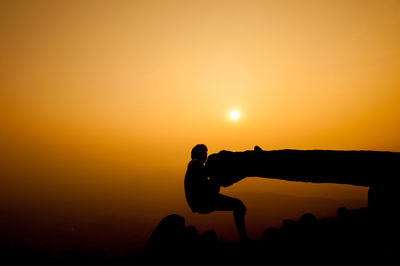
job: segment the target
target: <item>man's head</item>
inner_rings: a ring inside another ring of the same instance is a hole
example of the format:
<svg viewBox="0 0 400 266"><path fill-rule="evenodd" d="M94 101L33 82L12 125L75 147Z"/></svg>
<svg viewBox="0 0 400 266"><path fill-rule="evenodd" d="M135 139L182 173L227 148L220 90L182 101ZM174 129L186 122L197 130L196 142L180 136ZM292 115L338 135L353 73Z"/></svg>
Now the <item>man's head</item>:
<svg viewBox="0 0 400 266"><path fill-rule="evenodd" d="M197 159L201 161L203 164L207 159L207 153L208 149L207 149L206 145L202 144L198 144L192 149L191 154L191 158L193 159Z"/></svg>

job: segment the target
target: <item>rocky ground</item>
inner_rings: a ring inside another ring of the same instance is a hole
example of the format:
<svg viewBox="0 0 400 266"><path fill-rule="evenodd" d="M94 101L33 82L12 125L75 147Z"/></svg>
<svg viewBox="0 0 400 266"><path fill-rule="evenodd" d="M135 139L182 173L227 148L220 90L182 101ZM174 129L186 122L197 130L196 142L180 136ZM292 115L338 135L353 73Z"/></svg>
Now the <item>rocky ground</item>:
<svg viewBox="0 0 400 266"><path fill-rule="evenodd" d="M379 263L379 265L393 264L399 257L398 230L394 229L393 225L398 223L375 218L368 208L349 210L344 207L337 209L337 216L319 220L311 213L304 214L297 220L283 220L280 228L267 228L264 233L264 237L242 243L221 241L215 231L209 231L201 235L194 226L186 226L184 217L173 213L162 219L149 239L143 251L138 254L127 250L119 254L109 254L105 252L93 250L70 250L56 254L40 249L27 249L15 246L3 246L0 253L1 265L31 264L50 265L134 265L141 264L145 265L173 263L186 265L197 264L243 264L247 265L300 263L315 264L340 263L350 263L359 265L363 263Z"/></svg>

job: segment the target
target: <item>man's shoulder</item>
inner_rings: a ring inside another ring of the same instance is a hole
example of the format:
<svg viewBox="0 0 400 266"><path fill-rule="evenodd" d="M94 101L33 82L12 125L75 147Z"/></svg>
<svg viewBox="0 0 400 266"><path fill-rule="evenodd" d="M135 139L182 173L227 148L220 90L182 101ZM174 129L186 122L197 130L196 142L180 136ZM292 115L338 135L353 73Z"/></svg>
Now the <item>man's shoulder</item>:
<svg viewBox="0 0 400 266"><path fill-rule="evenodd" d="M203 168L204 166L202 162L200 160L196 159L193 159L189 162L188 167L191 168Z"/></svg>

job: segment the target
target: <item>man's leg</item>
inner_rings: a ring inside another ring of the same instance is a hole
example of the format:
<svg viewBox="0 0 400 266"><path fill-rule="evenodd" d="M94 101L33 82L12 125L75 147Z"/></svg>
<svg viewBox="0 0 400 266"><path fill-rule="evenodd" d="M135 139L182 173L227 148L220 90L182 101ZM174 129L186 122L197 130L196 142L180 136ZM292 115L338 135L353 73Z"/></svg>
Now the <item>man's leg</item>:
<svg viewBox="0 0 400 266"><path fill-rule="evenodd" d="M245 218L246 208L244 204L240 201L240 203L233 211L234 220L240 236L240 239L243 241L248 239L246 231L245 222Z"/></svg>
<svg viewBox="0 0 400 266"><path fill-rule="evenodd" d="M241 241L244 241L248 239L246 231L245 222L246 207L245 206L242 201L236 198L229 197L221 194L218 194L215 204L215 209L219 211L233 211L234 221L236 226L238 230Z"/></svg>

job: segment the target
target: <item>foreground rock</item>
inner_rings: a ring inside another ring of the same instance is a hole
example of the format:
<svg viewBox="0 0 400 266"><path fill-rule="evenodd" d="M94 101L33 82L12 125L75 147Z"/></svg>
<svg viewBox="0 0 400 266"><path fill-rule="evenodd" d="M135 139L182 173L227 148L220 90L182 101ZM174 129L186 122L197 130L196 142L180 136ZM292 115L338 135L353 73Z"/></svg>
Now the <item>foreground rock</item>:
<svg viewBox="0 0 400 266"><path fill-rule="evenodd" d="M388 261L394 257L398 247L390 236L382 233L380 229L375 227L374 222L370 217L370 211L366 208L350 210L343 207L338 209L336 217L318 220L312 213L303 214L297 221L291 220L284 220L280 228L269 228L265 230L265 238L251 241L247 243L228 243L219 241L215 232L211 231L202 235L192 226L186 227L184 217L175 214L166 217L161 221L148 241L143 258L147 262L157 260L179 262L216 262L233 264L242 263L258 266L260 261L298 262L319 262L323 263L335 261L340 262L350 261L360 263L375 261L381 262Z"/></svg>
<svg viewBox="0 0 400 266"><path fill-rule="evenodd" d="M192 226L185 226L185 221L183 217L177 214L173 214L163 218L152 234L146 245L143 258L147 260L184 260L182 259L201 257L205 254L214 255L215 248L220 244L215 231L209 231L203 234L199 234L196 228Z"/></svg>

